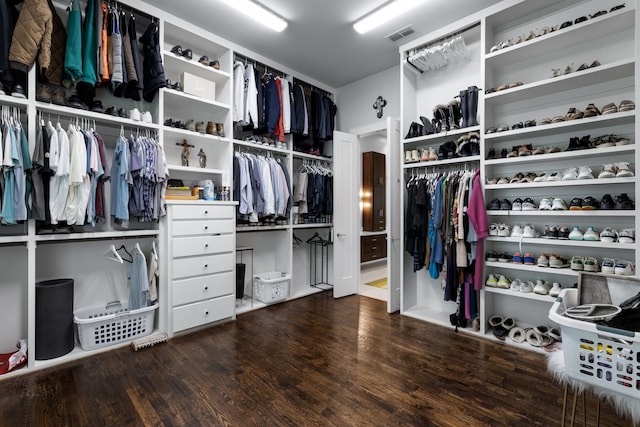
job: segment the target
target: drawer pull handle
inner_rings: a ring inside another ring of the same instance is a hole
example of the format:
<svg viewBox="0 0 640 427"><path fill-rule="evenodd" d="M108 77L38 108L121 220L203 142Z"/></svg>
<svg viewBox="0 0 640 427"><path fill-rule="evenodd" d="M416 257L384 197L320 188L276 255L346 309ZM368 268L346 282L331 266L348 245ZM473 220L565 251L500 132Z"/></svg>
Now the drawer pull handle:
<svg viewBox="0 0 640 427"><path fill-rule="evenodd" d="M208 215L208 211L204 211L204 214L207 215Z"/></svg>
<svg viewBox="0 0 640 427"><path fill-rule="evenodd" d="M370 249L372 250L376 250L377 248L378 247L374 246Z"/></svg>
<svg viewBox="0 0 640 427"><path fill-rule="evenodd" d="M208 264L206 264L205 263L204 268L208 268Z"/></svg>
<svg viewBox="0 0 640 427"><path fill-rule="evenodd" d="M378 241L376 240L378 239L374 238L370 240L372 241L370 242L373 242Z"/></svg>
<svg viewBox="0 0 640 427"><path fill-rule="evenodd" d="M205 226L204 229L207 230L208 230L208 226Z"/></svg>
<svg viewBox="0 0 640 427"><path fill-rule="evenodd" d="M205 248L209 248L207 247L210 245L206 244L204 246Z"/></svg>
<svg viewBox="0 0 640 427"><path fill-rule="evenodd" d="M204 289L206 291L208 291L208 286L205 286Z"/></svg>
<svg viewBox="0 0 640 427"><path fill-rule="evenodd" d="M209 311L206 311L205 314L205 316L208 316L209 315Z"/></svg>

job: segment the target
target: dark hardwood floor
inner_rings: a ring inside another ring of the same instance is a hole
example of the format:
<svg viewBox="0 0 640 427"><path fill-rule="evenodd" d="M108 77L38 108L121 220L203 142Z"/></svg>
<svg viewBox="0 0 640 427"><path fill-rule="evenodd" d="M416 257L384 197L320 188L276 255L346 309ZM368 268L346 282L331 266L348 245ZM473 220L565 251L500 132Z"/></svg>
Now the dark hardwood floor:
<svg viewBox="0 0 640 427"><path fill-rule="evenodd" d="M550 379L543 355L473 337L396 314L388 316L383 302L363 297L353 296L335 300L327 292L244 314L235 321L172 339L167 343L136 352L126 347L53 368L0 381L0 426L271 426L560 426L563 389ZM604 427L629 426L629 422L618 418L609 406L604 405L600 425ZM594 425L595 404L592 398L588 402L589 425Z"/></svg>

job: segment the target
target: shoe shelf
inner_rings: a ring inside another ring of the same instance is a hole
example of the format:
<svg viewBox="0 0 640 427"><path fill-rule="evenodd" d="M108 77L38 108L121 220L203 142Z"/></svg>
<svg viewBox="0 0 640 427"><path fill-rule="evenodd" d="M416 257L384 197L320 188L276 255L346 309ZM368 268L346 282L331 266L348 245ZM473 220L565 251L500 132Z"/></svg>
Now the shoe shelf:
<svg viewBox="0 0 640 427"><path fill-rule="evenodd" d="M25 98L20 98L8 95L0 95L0 105L3 105L15 107L26 107L29 101Z"/></svg>
<svg viewBox="0 0 640 427"><path fill-rule="evenodd" d="M136 230L118 230L99 232L85 232L62 234L39 234L35 236L35 240L41 242L62 241L85 240L94 240L113 239L137 237L153 237L159 235L159 230L155 229L140 229Z"/></svg>
<svg viewBox="0 0 640 427"><path fill-rule="evenodd" d="M221 169L205 168L201 168L188 166L174 165L169 164L167 168L171 171L180 172L185 172L193 174L206 175L222 175L226 172Z"/></svg>
<svg viewBox="0 0 640 427"><path fill-rule="evenodd" d="M331 157L327 157L310 154L297 151L293 150L292 154L294 158L309 159L321 161L332 162L332 158ZM253 145L257 145L255 144L250 144ZM273 148L270 149L274 150Z"/></svg>
<svg viewBox="0 0 640 427"><path fill-rule="evenodd" d="M617 34L626 29L634 29L635 11L632 5L627 5L625 8L573 25L521 43L510 46L494 52L485 53L485 63L487 67L505 67L537 57L543 57L550 52L572 47L583 43L587 40L593 40Z"/></svg>
<svg viewBox="0 0 640 427"><path fill-rule="evenodd" d="M560 181L523 183L505 184L486 184L484 189L489 190L521 189L529 188L552 187L582 186L626 184L633 184L637 181L635 177L624 177L622 178L606 178L584 179Z"/></svg>
<svg viewBox="0 0 640 427"><path fill-rule="evenodd" d="M480 126L473 126L447 131L443 131L438 133L427 135L411 138L403 139L403 144L412 146L417 143L430 142L438 142L451 139L459 136L464 135L470 132L480 132Z"/></svg>
<svg viewBox="0 0 640 427"><path fill-rule="evenodd" d="M574 247L597 248L599 249L604 248L610 249L633 250L637 249L635 243L605 242L600 241L570 240L556 239L534 238L506 237L489 236L484 240L496 242L523 243L540 245Z"/></svg>
<svg viewBox="0 0 640 427"><path fill-rule="evenodd" d="M199 111L206 110L204 111L217 110L228 111L230 108L228 104L223 103L207 99L180 91L164 88L165 100L166 107L171 108L174 104L183 105L187 102L195 104Z"/></svg>
<svg viewBox="0 0 640 427"><path fill-rule="evenodd" d="M20 245L27 242L28 240L28 236L24 235L17 235L15 236L1 236L0 239L0 245Z"/></svg>
<svg viewBox="0 0 640 427"><path fill-rule="evenodd" d="M588 132L596 129L609 128L613 126L620 125L633 124L635 120L635 110L602 115L551 124L511 130L487 134L484 135L484 141L489 142L525 140L532 137L549 136L568 131L575 132Z"/></svg>
<svg viewBox="0 0 640 427"><path fill-rule="evenodd" d="M165 71L178 79L182 72L186 72L216 83L216 92L218 92L218 85L223 86L229 81L230 77L229 73L214 68L210 66L206 66L197 61L197 57L190 60L175 54L167 50L163 51ZM217 58L209 58L213 60Z"/></svg>
<svg viewBox="0 0 640 427"><path fill-rule="evenodd" d="M307 224L295 224L291 225L291 228L295 229L299 229L320 228L328 228L333 227L333 223L311 223Z"/></svg>
<svg viewBox="0 0 640 427"><path fill-rule="evenodd" d="M265 231L284 230L288 229L291 225L250 225L246 226L236 226L236 232L261 232Z"/></svg>
<svg viewBox="0 0 640 427"><path fill-rule="evenodd" d="M211 142L209 143L221 142L230 143L230 139L228 138L210 134L202 133L195 131L191 131L186 129L176 128L168 126L163 126L163 131L165 135L172 135L176 137L202 139L200 140Z"/></svg>
<svg viewBox="0 0 640 427"><path fill-rule="evenodd" d="M271 146L263 144L259 144L252 142L248 141L244 141L236 139L233 139L233 144L237 146L242 146L246 147L251 150L264 151L279 153L287 156L291 153L288 149L284 149ZM314 158L320 156L313 156Z"/></svg>
<svg viewBox="0 0 640 427"><path fill-rule="evenodd" d="M580 272L572 270L568 267L562 268L540 267L536 265L532 265L516 264L509 262L500 262L486 261L484 265L488 268L498 268L532 272L538 274L554 274L566 276L578 277L579 273Z"/></svg>
<svg viewBox="0 0 640 427"><path fill-rule="evenodd" d="M563 151L555 153L515 157L509 158L489 159L485 161L485 165L489 166L500 165L524 163L529 164L536 162L546 162L560 160L574 159L579 158L584 159L593 157L598 158L614 154L622 154L629 153L631 154L635 152L635 144L628 144L619 146L570 151Z"/></svg>
<svg viewBox="0 0 640 427"><path fill-rule="evenodd" d="M490 216L522 216L526 217L531 216L568 217L593 217L597 216L608 217L631 217L635 218L636 214L636 210L572 210L539 211L522 211L500 210L487 210L486 213Z"/></svg>
<svg viewBox="0 0 640 427"><path fill-rule="evenodd" d="M553 303L556 298L548 295L543 295L532 292L526 292L514 291L510 289L501 288L485 286L483 289L488 293L498 294L508 296L529 299L549 303Z"/></svg>
<svg viewBox="0 0 640 427"><path fill-rule="evenodd" d="M521 101L523 99L535 98L566 91L577 89L607 81L615 80L627 77L633 77L635 61L631 58L600 65L600 66L545 79L538 81L521 85L514 88L486 94L484 98L486 106L492 106L498 104Z"/></svg>
<svg viewBox="0 0 640 427"><path fill-rule="evenodd" d="M409 169L431 167L449 165L454 165L463 164L480 161L480 156L468 156L466 157L460 157L449 159L438 160L430 161L426 161L411 163L406 163L403 165L403 169Z"/></svg>
<svg viewBox="0 0 640 427"><path fill-rule="evenodd" d="M106 125L113 127L119 127L123 125L128 128L131 127L142 129L158 130L161 126L156 123L147 123L117 116L112 116L107 114L94 112L92 111L63 106L36 101L36 109L41 112L57 117L61 116L71 118L78 118L92 120L99 124Z"/></svg>

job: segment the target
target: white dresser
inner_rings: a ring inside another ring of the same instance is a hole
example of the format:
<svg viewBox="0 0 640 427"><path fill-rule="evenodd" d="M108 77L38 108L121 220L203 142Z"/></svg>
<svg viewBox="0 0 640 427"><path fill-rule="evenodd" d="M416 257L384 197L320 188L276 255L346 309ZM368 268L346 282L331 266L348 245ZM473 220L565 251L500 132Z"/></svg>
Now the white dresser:
<svg viewBox="0 0 640 427"><path fill-rule="evenodd" d="M167 316L165 328L171 336L176 333L225 319L235 318L235 219L235 204L231 202L172 202L167 202L167 216L162 247L166 256L162 256L161 270L166 267L167 293L166 310Z"/></svg>

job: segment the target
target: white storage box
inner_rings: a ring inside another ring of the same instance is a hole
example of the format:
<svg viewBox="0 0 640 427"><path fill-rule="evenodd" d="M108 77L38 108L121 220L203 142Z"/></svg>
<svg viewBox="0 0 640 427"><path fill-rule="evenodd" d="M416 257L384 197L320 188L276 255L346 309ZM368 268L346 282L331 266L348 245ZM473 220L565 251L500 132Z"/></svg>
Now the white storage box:
<svg viewBox="0 0 640 427"><path fill-rule="evenodd" d="M103 305L80 309L74 311L74 321L78 329L78 336L81 347L85 350L91 350L122 342L128 341L151 334L153 330L155 313L158 304L130 311L128 309L128 301L116 301Z"/></svg>
<svg viewBox="0 0 640 427"><path fill-rule="evenodd" d="M254 296L260 301L269 304L283 301L287 299L289 291L290 275L282 272L268 272L254 275Z"/></svg>
<svg viewBox="0 0 640 427"><path fill-rule="evenodd" d="M215 82L211 81L189 73L183 72L181 75L181 82L184 92L196 96L212 101L216 101L216 95Z"/></svg>
<svg viewBox="0 0 640 427"><path fill-rule="evenodd" d="M614 391L640 400L640 333L612 328L594 323L569 318L563 314L566 308L578 305L578 289L564 289L556 300L549 312L549 318L561 326L562 344L566 373L571 377L589 384Z"/></svg>

